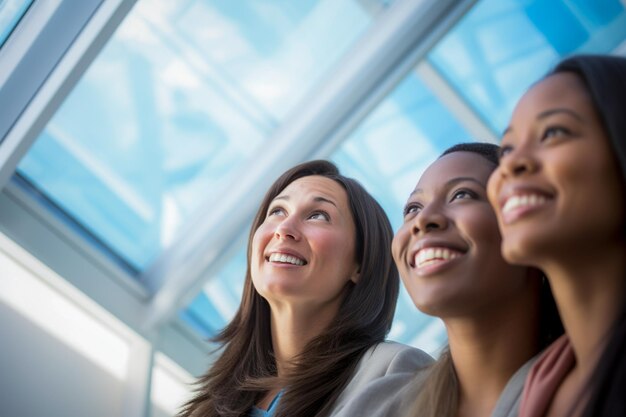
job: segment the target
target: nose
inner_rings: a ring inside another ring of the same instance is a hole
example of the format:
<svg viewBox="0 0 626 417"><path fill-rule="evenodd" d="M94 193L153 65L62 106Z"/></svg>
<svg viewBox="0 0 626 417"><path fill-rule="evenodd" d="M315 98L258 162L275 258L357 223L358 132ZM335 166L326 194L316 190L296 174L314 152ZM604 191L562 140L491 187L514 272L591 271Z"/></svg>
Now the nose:
<svg viewBox="0 0 626 417"><path fill-rule="evenodd" d="M445 230L448 225L448 219L437 204L431 204L423 207L421 211L415 216L412 231L413 234L424 233L440 230Z"/></svg>
<svg viewBox="0 0 626 417"><path fill-rule="evenodd" d="M536 172L539 167L539 163L531 151L522 148L518 148L510 152L501 158L499 165L500 171L504 176L508 176L515 177Z"/></svg>
<svg viewBox="0 0 626 417"><path fill-rule="evenodd" d="M291 217L287 217L277 224L275 229L274 236L278 239L288 239L296 241L300 240L301 236L300 232L295 220Z"/></svg>

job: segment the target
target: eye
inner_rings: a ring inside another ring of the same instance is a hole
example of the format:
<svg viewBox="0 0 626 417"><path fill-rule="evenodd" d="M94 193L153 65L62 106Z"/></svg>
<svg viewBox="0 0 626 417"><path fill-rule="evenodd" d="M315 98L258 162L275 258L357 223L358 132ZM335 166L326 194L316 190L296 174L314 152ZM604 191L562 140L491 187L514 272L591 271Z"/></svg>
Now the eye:
<svg viewBox="0 0 626 417"><path fill-rule="evenodd" d="M287 213L286 212L282 207L278 206L276 207L274 207L269 210L268 213L267 217L274 216L283 216Z"/></svg>
<svg viewBox="0 0 626 417"><path fill-rule="evenodd" d="M309 216L309 219L314 220L319 220L330 221L330 217L328 214L328 213L321 211L316 211Z"/></svg>
<svg viewBox="0 0 626 417"><path fill-rule="evenodd" d="M498 153L499 155L499 159L501 159L507 155L511 152L512 152L513 148L511 145L502 145L499 150Z"/></svg>
<svg viewBox="0 0 626 417"><path fill-rule="evenodd" d="M477 194L474 192L470 190L465 189L461 189L456 191L452 194L451 202L452 201L462 199L473 199L477 198Z"/></svg>
<svg viewBox="0 0 626 417"><path fill-rule="evenodd" d="M409 203L404 207L403 212L403 216L406 217L409 215L416 214L421 210L421 205L420 205L416 203Z"/></svg>
<svg viewBox="0 0 626 417"><path fill-rule="evenodd" d="M564 127L560 126L550 126L545 129L541 138L543 140L548 140L546 139L561 137L566 136L570 134L570 130Z"/></svg>

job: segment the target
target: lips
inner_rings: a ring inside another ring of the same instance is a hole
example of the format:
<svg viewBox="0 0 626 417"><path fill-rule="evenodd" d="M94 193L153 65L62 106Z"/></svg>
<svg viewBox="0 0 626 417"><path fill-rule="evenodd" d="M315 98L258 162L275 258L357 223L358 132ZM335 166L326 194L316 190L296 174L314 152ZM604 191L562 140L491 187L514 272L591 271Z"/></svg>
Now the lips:
<svg viewBox="0 0 626 417"><path fill-rule="evenodd" d="M502 208L502 213L505 214L510 212L521 207L532 207L542 205L546 203L548 199L544 196L539 194L524 194L522 195L514 195L505 200L505 202Z"/></svg>
<svg viewBox="0 0 626 417"><path fill-rule="evenodd" d="M522 187L515 187L508 190L503 190L506 191L500 194L504 196L500 200L500 209L504 222L508 224L514 221L528 213L532 212L550 202L555 196L542 190L534 188Z"/></svg>
<svg viewBox="0 0 626 417"><path fill-rule="evenodd" d="M449 242L433 241L421 241L418 245L417 249L410 255L410 266L414 268L421 268L430 265L446 262L457 258L463 255L467 250L457 245L451 244Z"/></svg>
<svg viewBox="0 0 626 417"><path fill-rule="evenodd" d="M308 263L306 259L301 255L293 251L289 250L290 251L282 250L276 250L278 251L273 251L266 255L265 259L267 262L279 264L289 264L297 266L303 266Z"/></svg>
<svg viewBox="0 0 626 417"><path fill-rule="evenodd" d="M462 252L449 249L445 247L433 247L429 248L426 248L419 251L415 254L413 262L416 267L419 268L432 264L446 261L457 258L463 254Z"/></svg>

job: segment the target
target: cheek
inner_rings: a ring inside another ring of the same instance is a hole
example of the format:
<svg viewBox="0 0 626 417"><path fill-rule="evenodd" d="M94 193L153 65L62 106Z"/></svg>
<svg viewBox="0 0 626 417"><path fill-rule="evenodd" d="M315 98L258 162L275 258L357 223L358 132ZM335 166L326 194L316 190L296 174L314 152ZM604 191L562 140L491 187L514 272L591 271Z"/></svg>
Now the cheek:
<svg viewBox="0 0 626 417"><path fill-rule="evenodd" d="M487 183L487 193L488 199L493 209L497 213L498 211L498 195L501 183L500 178L500 168L497 168L491 175Z"/></svg>
<svg viewBox="0 0 626 417"><path fill-rule="evenodd" d="M477 248L479 252L484 253L488 256L493 255L495 250L499 254L501 239L502 240L496 216L490 205L486 204L482 208L475 210L471 217L466 220L466 232Z"/></svg>
<svg viewBox="0 0 626 417"><path fill-rule="evenodd" d="M350 276L353 272L356 257L355 252L355 244L354 237L350 237L347 233L342 233L325 231L313 234L309 234L309 243L311 251L315 257L315 263L320 273L327 276L340 277L339 282L343 282L343 278Z"/></svg>
<svg viewBox="0 0 626 417"><path fill-rule="evenodd" d="M623 230L624 218L624 187L618 170L614 163L600 159L593 164L588 164L586 169L575 169L575 167L567 167L566 177L563 185L568 187L568 191L571 195L567 202L572 216L575 216L575 221L582 224L587 223L591 226L595 225L598 231Z"/></svg>
<svg viewBox="0 0 626 417"><path fill-rule="evenodd" d="M255 264L254 260L256 260L263 256L264 250L267 244L272 238L273 234L266 225L262 224L256 231L253 236L252 241L252 251L251 256L253 261L253 265Z"/></svg>
<svg viewBox="0 0 626 417"><path fill-rule="evenodd" d="M400 269L403 263L402 260L402 254L406 252L409 242L410 233L408 225L405 224L398 230L392 241L392 245L391 249L394 260Z"/></svg>
<svg viewBox="0 0 626 417"><path fill-rule="evenodd" d="M324 232L311 233L309 239L312 249L320 255L321 259L331 259L344 258L348 252L354 252L349 249L354 247L353 239L349 239L346 235L327 231L322 231Z"/></svg>

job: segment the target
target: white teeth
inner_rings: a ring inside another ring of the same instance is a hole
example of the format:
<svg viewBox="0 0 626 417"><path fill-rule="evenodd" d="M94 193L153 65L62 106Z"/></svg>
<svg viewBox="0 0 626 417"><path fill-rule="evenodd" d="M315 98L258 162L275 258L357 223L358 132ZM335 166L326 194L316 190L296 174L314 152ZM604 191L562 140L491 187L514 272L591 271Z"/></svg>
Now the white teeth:
<svg viewBox="0 0 626 417"><path fill-rule="evenodd" d="M537 206L545 203L547 200L544 196L533 194L529 195L515 195L509 198L504 205L502 209L502 213L506 213L515 209L519 207L530 206Z"/></svg>
<svg viewBox="0 0 626 417"><path fill-rule="evenodd" d="M423 249L417 252L415 256L414 263L416 267L420 267L430 263L439 262L450 260L461 256L461 253L451 250L447 248L438 247L436 248L429 248Z"/></svg>
<svg viewBox="0 0 626 417"><path fill-rule="evenodd" d="M269 257L269 262L274 262L287 263L295 265L300 266L304 265L304 261L294 256L278 253L272 253Z"/></svg>

